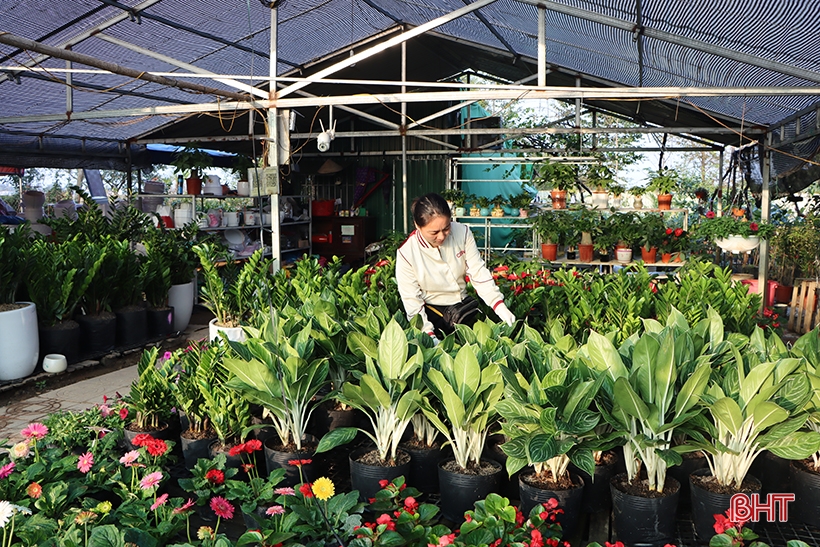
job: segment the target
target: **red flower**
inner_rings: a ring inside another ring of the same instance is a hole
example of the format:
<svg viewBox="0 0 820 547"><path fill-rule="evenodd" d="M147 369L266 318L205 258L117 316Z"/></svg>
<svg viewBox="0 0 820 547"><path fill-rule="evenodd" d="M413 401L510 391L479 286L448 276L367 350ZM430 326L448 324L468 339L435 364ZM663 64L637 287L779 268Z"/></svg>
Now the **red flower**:
<svg viewBox="0 0 820 547"><path fill-rule="evenodd" d="M243 464L242 463L241 468L245 473L250 473L250 471L256 466L253 464Z"/></svg>
<svg viewBox="0 0 820 547"><path fill-rule="evenodd" d="M288 465L292 465L298 467L304 465L308 465L312 463L312 459L294 459L292 460L288 460Z"/></svg>
<svg viewBox="0 0 820 547"><path fill-rule="evenodd" d="M136 435L132 442L133 446L140 447L145 446L154 439L151 435L144 433Z"/></svg>
<svg viewBox="0 0 820 547"><path fill-rule="evenodd" d="M683 230L682 228L678 228L674 231L674 235L677 237L679 237L683 235Z"/></svg>
<svg viewBox="0 0 820 547"><path fill-rule="evenodd" d="M152 438L149 442L145 444L146 449L151 456L158 457L163 455L168 451L168 447L164 440Z"/></svg>
<svg viewBox="0 0 820 547"><path fill-rule="evenodd" d="M232 519L234 512L234 506L224 498L219 496L210 499L210 507L219 518Z"/></svg>
<svg viewBox="0 0 820 547"><path fill-rule="evenodd" d="M516 512L515 517L515 521L518 526L522 526L525 521L525 517L518 507L516 507L515 510Z"/></svg>
<svg viewBox="0 0 820 547"><path fill-rule="evenodd" d="M392 518L387 514L385 513L378 517L377 521L375 521L379 524L387 524L391 522L392 522Z"/></svg>
<svg viewBox="0 0 820 547"><path fill-rule="evenodd" d="M671 235L673 233L673 229L671 228L667 228L665 233L667 234L665 235Z"/></svg>
<svg viewBox="0 0 820 547"><path fill-rule="evenodd" d="M543 542L543 538L541 532L537 529L532 529L531 532L531 540L530 547L543 547L544 543Z"/></svg>
<svg viewBox="0 0 820 547"><path fill-rule="evenodd" d="M126 407L122 407L119 411L119 416L121 420L125 420L127 418L128 414L128 410Z"/></svg>
<svg viewBox="0 0 820 547"><path fill-rule="evenodd" d="M208 471L205 475L206 480L212 484L216 485L220 485L224 484L225 478L223 471L217 469L213 469Z"/></svg>
<svg viewBox="0 0 820 547"><path fill-rule="evenodd" d="M725 531L734 527L734 523L731 522L725 515L721 514L714 514L715 522L713 526L716 534L721 534L725 533Z"/></svg>
<svg viewBox="0 0 820 547"><path fill-rule="evenodd" d="M413 513L418 509L419 505L417 501L416 501L414 497L410 496L404 500L404 509L409 512Z"/></svg>
<svg viewBox="0 0 820 547"><path fill-rule="evenodd" d="M749 228L750 226L750 230L754 232L757 232L759 228L759 226L757 223L753 222L751 222Z"/></svg>
<svg viewBox="0 0 820 547"><path fill-rule="evenodd" d="M378 268L379 267L381 267L386 266L390 264L390 261L387 259L383 259L379 261L374 265Z"/></svg>
<svg viewBox="0 0 820 547"><path fill-rule="evenodd" d="M313 497L312 489L310 483L303 483L303 484L299 486L299 490L303 495L305 498L309 498Z"/></svg>
<svg viewBox="0 0 820 547"><path fill-rule="evenodd" d="M249 454L255 451L258 451L262 449L262 444L260 440L256 439L251 439L246 442L245 445L246 450Z"/></svg>
<svg viewBox="0 0 820 547"><path fill-rule="evenodd" d="M509 269L509 267L505 265L502 265L497 267L492 270L496 272L508 271Z"/></svg>
<svg viewBox="0 0 820 547"><path fill-rule="evenodd" d="M714 219L716 215L715 215L714 211L708 211L705 216L706 216L707 219Z"/></svg>
<svg viewBox="0 0 820 547"><path fill-rule="evenodd" d="M379 481L379 484L382 489L387 488L389 482L387 479L383 479Z"/></svg>
<svg viewBox="0 0 820 547"><path fill-rule="evenodd" d="M551 510L557 508L558 506L558 500L555 498L550 498L548 501L542 504L547 510Z"/></svg>

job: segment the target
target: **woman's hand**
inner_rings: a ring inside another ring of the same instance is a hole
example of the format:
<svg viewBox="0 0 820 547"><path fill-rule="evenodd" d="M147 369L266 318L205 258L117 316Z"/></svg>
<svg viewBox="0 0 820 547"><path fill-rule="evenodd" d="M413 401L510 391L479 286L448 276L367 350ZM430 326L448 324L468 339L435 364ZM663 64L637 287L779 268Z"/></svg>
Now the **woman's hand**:
<svg viewBox="0 0 820 547"><path fill-rule="evenodd" d="M516 320L515 316L502 301L495 307L495 312L500 320L504 322L509 326L513 326Z"/></svg>

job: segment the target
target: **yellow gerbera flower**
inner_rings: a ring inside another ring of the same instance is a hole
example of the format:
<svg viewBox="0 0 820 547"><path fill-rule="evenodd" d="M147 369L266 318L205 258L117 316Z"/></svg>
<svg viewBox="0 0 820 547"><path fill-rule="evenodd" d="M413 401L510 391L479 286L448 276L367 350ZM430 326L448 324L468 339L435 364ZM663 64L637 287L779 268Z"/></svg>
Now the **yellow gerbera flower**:
<svg viewBox="0 0 820 547"><path fill-rule="evenodd" d="M313 493L317 499L324 501L328 499L334 495L335 491L334 483L329 479L325 477L321 477L313 483L312 488Z"/></svg>

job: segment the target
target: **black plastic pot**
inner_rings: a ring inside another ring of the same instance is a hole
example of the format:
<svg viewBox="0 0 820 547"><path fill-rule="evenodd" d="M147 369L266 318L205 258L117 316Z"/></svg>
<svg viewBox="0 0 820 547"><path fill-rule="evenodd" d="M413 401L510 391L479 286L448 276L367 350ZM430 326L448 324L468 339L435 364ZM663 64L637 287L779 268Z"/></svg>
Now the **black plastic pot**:
<svg viewBox="0 0 820 547"><path fill-rule="evenodd" d="M594 478L584 471L574 466L570 466L572 472L576 473L584 480L582 510L588 513L608 512L611 507L610 480L616 473L616 467L619 462L619 455L615 452L610 452L615 459L609 464L596 465L594 473Z"/></svg>
<svg viewBox="0 0 820 547"><path fill-rule="evenodd" d="M526 518L534 506L545 503L551 499L557 499L559 508L565 512L557 517L563 529L563 537L571 537L575 531L581 516L582 510L585 483L581 477L573 473L571 477L574 487L567 490L546 490L531 485L526 482L527 475L519 476L519 482L521 510Z"/></svg>
<svg viewBox="0 0 820 547"><path fill-rule="evenodd" d="M498 492L499 480L503 472L503 467L498 463L491 460L481 460L485 463L491 463L498 467L493 474L481 475L464 474L448 471L444 466L453 459L447 459L439 463L438 469L439 477L441 514L452 522L458 523L462 522L465 511L474 509L475 502L485 498L489 493Z"/></svg>
<svg viewBox="0 0 820 547"><path fill-rule="evenodd" d="M427 494L439 492L438 471L438 464L443 458L441 447L429 448L421 448L402 444L401 449L406 451L411 457L410 473L407 479L408 484Z"/></svg>
<svg viewBox="0 0 820 547"><path fill-rule="evenodd" d="M386 466L371 465L356 461L363 455L373 450L372 446L353 450L349 457L351 482L353 490L358 490L360 500L365 501L374 497L377 492L382 489L379 483L382 479L390 481L400 476L408 477L411 469L411 462L410 458L406 463L392 467Z"/></svg>
<svg viewBox="0 0 820 547"><path fill-rule="evenodd" d="M185 436L186 431L180 435L180 440L181 448L186 468L192 469L200 458L210 458L209 448L216 438L215 436L207 437L199 439L192 439Z"/></svg>
<svg viewBox="0 0 820 547"><path fill-rule="evenodd" d="M42 361L45 355L52 354L61 354L65 356L68 364L76 363L79 359L79 337L80 328L79 324L72 320L68 320L51 327L40 326L38 330L39 338L39 366L42 367Z"/></svg>
<svg viewBox="0 0 820 547"><path fill-rule="evenodd" d="M104 312L98 315L79 315L74 318L80 326L80 351L81 355L92 356L102 355L110 352L114 350L116 341L116 315L109 312Z"/></svg>
<svg viewBox="0 0 820 547"><path fill-rule="evenodd" d="M769 493L777 493L790 492L789 484L790 476L790 461L779 457L768 451L763 451L752 464L749 473L758 478L761 482L761 497L765 498Z"/></svg>
<svg viewBox="0 0 820 547"><path fill-rule="evenodd" d="M610 255L607 253L598 253L597 256L599 261L603 263L609 262L610 260Z"/></svg>
<svg viewBox="0 0 820 547"><path fill-rule="evenodd" d="M682 464L667 469L667 476L672 476L680 483L681 487L679 506L679 511L688 511L691 507L690 483L689 478L690 474L698 470L709 467L706 458L702 454L697 457L684 457Z"/></svg>
<svg viewBox="0 0 820 547"><path fill-rule="evenodd" d="M147 335L149 339L160 337L165 337L173 332L173 307L167 307L165 308L150 308L146 309Z"/></svg>
<svg viewBox="0 0 820 547"><path fill-rule="evenodd" d="M680 488L678 481L671 477L666 478L664 490L672 493L663 497L651 498L632 495L619 490L615 485L625 474L618 474L610 480L615 531L619 540L628 546L662 546L668 543L675 544L675 533L676 513Z"/></svg>
<svg viewBox="0 0 820 547"><path fill-rule="evenodd" d="M168 440L174 440L174 433L171 427L167 423L161 422L159 426L156 430L140 431L136 431L129 429L130 424L123 428L125 446L129 450L139 449L132 443L135 437L141 434L147 434L157 439Z"/></svg>
<svg viewBox="0 0 820 547"><path fill-rule="evenodd" d="M264 443L264 454L268 473L271 473L274 469L285 468L285 476L280 484L283 486L294 486L302 482L302 478L306 482L311 482L319 476L318 462L315 461L313 449L305 449L295 452L276 450L274 447L281 444L278 435L267 439ZM287 462L294 460L312 460L310 464L303 464L301 467L302 472L300 477L300 468ZM316 443L315 437L306 440L315 447Z"/></svg>
<svg viewBox="0 0 820 547"><path fill-rule="evenodd" d="M123 348L130 348L139 346L145 344L148 337L146 309L141 306L129 306L116 311L116 346Z"/></svg>
<svg viewBox="0 0 820 547"><path fill-rule="evenodd" d="M805 469L796 462L791 462L790 469L790 482L795 498L794 503L789 504L789 520L817 526L818 515L820 515L820 474L813 473Z"/></svg>
<svg viewBox="0 0 820 547"><path fill-rule="evenodd" d="M711 471L707 468L695 471L690 476L690 492L692 511L692 519L697 536L703 541L708 541L714 534L714 514L725 514L729 508L731 498L734 493L723 494L711 492L697 485L691 478L695 476L711 476ZM761 485L760 481L754 477L747 475L746 479L757 483L757 489L753 493L760 493ZM744 526L753 530L754 522L749 522Z"/></svg>
<svg viewBox="0 0 820 547"><path fill-rule="evenodd" d="M501 464L502 468L506 468L507 455L501 447L506 440L504 435L496 434L487 438L482 456L482 459L491 460ZM521 471L519 471L510 476L505 472L501 473L498 479L498 493L510 499L519 499L519 478Z"/></svg>

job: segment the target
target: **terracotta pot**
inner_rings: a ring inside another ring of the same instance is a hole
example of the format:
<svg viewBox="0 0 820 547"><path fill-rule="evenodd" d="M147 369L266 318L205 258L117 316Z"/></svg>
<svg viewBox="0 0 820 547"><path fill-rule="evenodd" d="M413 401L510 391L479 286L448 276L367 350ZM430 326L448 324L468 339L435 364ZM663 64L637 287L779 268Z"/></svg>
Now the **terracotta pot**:
<svg viewBox="0 0 820 547"><path fill-rule="evenodd" d="M542 257L546 260L551 261L555 261L557 258L557 251L558 245L554 243L542 243L541 247Z"/></svg>
<svg viewBox="0 0 820 547"><path fill-rule="evenodd" d="M186 188L187 194L194 195L198 195L201 193L202 185L202 180L198 177L191 177L186 180Z"/></svg>
<svg viewBox="0 0 820 547"><path fill-rule="evenodd" d="M658 194L658 210L671 210L672 194Z"/></svg>
<svg viewBox="0 0 820 547"><path fill-rule="evenodd" d="M586 245L582 244L578 246L578 250L579 260L582 262L592 262L593 258L594 245Z"/></svg>
<svg viewBox="0 0 820 547"><path fill-rule="evenodd" d="M567 190L552 190L550 194L552 202L552 209L566 209L567 205Z"/></svg>
<svg viewBox="0 0 820 547"><path fill-rule="evenodd" d="M671 262L672 258L672 253L662 253L661 260L661 262L666 263L667 263Z"/></svg>
<svg viewBox="0 0 820 547"><path fill-rule="evenodd" d="M641 254L642 260L646 263L655 263L657 258L657 248L653 247L647 250L645 247L641 247Z"/></svg>

